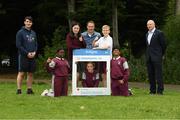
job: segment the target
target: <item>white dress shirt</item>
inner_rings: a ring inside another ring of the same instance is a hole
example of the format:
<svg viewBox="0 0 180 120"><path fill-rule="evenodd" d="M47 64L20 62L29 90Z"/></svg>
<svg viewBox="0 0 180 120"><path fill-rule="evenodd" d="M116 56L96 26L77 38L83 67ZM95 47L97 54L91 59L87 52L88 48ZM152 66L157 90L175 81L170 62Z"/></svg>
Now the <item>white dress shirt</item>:
<svg viewBox="0 0 180 120"><path fill-rule="evenodd" d="M109 34L107 37L102 37L97 41L95 42L95 46L98 46L98 48L103 49L108 49L112 52L113 41L111 36L110 38Z"/></svg>
<svg viewBox="0 0 180 120"><path fill-rule="evenodd" d="M156 28L152 29L154 30L148 31L148 35L147 40L149 45L150 45L151 39Z"/></svg>

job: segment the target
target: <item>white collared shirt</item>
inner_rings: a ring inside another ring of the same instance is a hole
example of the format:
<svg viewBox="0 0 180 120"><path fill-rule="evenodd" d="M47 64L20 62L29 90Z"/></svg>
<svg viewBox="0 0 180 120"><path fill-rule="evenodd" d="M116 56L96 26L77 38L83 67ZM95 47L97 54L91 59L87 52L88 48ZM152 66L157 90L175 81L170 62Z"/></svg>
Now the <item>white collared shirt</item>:
<svg viewBox="0 0 180 120"><path fill-rule="evenodd" d="M112 51L113 41L111 36L110 38L109 34L107 37L101 37L96 43L95 41L95 46L98 46L98 48L109 49L111 51Z"/></svg>
<svg viewBox="0 0 180 120"><path fill-rule="evenodd" d="M108 35L109 36L105 37L104 36L99 39L99 40L95 42L95 46L98 46L99 49L109 49L111 54L111 59L112 57L112 52L113 42L112 37Z"/></svg>
<svg viewBox="0 0 180 120"><path fill-rule="evenodd" d="M151 39L156 28L152 29L154 30L148 31L148 35L147 40L149 45L150 45Z"/></svg>

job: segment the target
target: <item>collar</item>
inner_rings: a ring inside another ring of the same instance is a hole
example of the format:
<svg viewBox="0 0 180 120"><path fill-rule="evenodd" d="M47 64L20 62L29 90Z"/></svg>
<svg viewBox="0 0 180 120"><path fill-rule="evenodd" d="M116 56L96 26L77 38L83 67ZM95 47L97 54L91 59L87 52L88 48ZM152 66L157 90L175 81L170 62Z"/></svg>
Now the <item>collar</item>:
<svg viewBox="0 0 180 120"><path fill-rule="evenodd" d="M64 58L56 57L58 60L64 60Z"/></svg>
<svg viewBox="0 0 180 120"><path fill-rule="evenodd" d="M95 32L94 32L91 34L87 32L87 35L91 37L92 36L93 36Z"/></svg>
<svg viewBox="0 0 180 120"><path fill-rule="evenodd" d="M105 36L102 38L106 39L110 36L109 35L106 37Z"/></svg>
<svg viewBox="0 0 180 120"><path fill-rule="evenodd" d="M150 31L147 32L149 33L154 33L154 32L156 28L154 28Z"/></svg>
<svg viewBox="0 0 180 120"><path fill-rule="evenodd" d="M119 56L117 57L113 57L113 60L117 60L121 57Z"/></svg>

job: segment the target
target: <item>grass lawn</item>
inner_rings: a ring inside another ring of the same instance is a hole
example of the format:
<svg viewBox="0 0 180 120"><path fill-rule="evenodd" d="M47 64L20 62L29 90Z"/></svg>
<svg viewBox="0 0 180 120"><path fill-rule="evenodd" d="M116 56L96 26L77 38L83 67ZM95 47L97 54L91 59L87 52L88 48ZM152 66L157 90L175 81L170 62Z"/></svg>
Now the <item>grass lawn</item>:
<svg viewBox="0 0 180 120"><path fill-rule="evenodd" d="M33 84L35 95L26 95L25 93L26 91L25 84L23 84L23 90L24 90L22 95L15 95L16 89L16 83L2 82L0 85L0 119L121 119L119 118L125 119L129 118L130 119L145 119L149 118L154 119L174 119L172 118L180 119L180 95L178 91L168 90L165 91L165 95L161 96L157 95L148 95L148 89L133 88L134 95L130 97L124 97L102 96L82 96L84 97L76 96L61 97L57 98L45 97L39 96L44 89L48 89L50 85L46 84Z"/></svg>

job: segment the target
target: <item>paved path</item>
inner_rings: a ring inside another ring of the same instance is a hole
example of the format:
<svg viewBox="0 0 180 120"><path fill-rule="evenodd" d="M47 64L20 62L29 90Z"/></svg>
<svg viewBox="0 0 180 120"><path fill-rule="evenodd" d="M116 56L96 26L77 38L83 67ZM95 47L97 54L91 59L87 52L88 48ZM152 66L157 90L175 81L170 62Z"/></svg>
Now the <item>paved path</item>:
<svg viewBox="0 0 180 120"><path fill-rule="evenodd" d="M137 88L149 89L149 84L144 82L129 82L129 87L132 88L130 87ZM176 91L180 91L180 85L166 84L164 85L165 89L176 90Z"/></svg>

